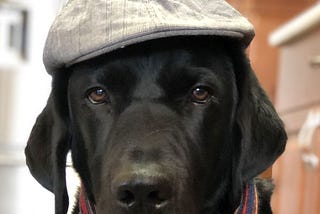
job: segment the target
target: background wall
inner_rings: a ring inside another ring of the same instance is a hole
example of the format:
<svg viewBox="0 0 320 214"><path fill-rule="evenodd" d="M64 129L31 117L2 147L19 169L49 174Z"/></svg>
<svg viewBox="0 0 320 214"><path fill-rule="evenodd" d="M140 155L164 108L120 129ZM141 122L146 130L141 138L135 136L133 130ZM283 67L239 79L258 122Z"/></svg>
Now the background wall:
<svg viewBox="0 0 320 214"><path fill-rule="evenodd" d="M17 8L25 11L27 15L25 42L26 46L24 57L11 51L3 45L0 51L2 50L0 62L0 141L0 146L10 145L11 146L24 146L36 117L44 106L50 90L50 76L46 74L42 61L42 52L46 36L50 25L52 21L63 2L56 0L17 0L13 3L10 1L2 2L2 8L7 7L8 14L4 14L3 10L1 10L0 23L6 23L6 18ZM8 34L9 29L0 29L4 36ZM2 37L2 41L7 40L12 38Z"/></svg>
<svg viewBox="0 0 320 214"><path fill-rule="evenodd" d="M37 116L41 111L45 104L50 90L50 76L46 74L42 61L42 51L49 26L63 2L59 0L20 0L8 1L0 0L0 177L1 181L0 190L0 213L7 214L34 213L32 214L54 213L54 196L35 181L25 165L25 158L23 152L29 134ZM24 30L21 28L20 17L21 10L25 14L26 28L24 40L25 46L22 55L19 50L22 42L18 40Z"/></svg>

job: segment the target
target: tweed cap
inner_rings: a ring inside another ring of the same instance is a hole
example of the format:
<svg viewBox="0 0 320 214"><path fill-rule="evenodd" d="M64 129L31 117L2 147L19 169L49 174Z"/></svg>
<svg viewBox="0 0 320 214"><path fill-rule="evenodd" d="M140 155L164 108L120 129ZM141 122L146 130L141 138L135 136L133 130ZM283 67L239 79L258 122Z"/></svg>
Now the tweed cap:
<svg viewBox="0 0 320 214"><path fill-rule="evenodd" d="M48 73L52 74L60 69L111 51L144 41L167 37L178 36L185 36L208 35L234 37L239 39L246 48L254 37L254 29L251 23L232 7L228 3L223 0L69 0L65 7L59 13L50 29L44 49L43 60Z"/></svg>

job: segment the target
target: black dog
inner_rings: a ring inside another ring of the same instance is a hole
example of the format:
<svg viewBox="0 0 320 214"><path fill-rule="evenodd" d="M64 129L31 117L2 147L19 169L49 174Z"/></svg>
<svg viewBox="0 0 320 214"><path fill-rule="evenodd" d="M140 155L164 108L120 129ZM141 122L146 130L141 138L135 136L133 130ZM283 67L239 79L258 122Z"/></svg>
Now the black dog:
<svg viewBox="0 0 320 214"><path fill-rule="evenodd" d="M68 208L68 199L65 178L66 153L71 149L74 166L80 176L83 188L81 190L93 213L123 214L127 213L200 214L234 213L240 205L244 189L253 179L270 166L285 149L286 135L282 123L269 100L260 86L247 60L244 49L237 40L218 38L199 37L169 38L146 42L121 49L72 66L54 75L52 91L46 107L39 117L31 134L26 151L28 165L33 175L42 185L55 194L56 204L56 213L65 213ZM259 213L271 213L270 202L271 190L266 187L263 182L255 180L259 201ZM74 213L80 212L77 206Z"/></svg>

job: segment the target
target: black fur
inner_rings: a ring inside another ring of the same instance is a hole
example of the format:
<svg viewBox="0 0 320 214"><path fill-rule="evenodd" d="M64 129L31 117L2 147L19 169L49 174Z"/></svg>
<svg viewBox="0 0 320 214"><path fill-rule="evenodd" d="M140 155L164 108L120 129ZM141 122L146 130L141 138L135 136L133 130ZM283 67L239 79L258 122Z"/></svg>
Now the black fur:
<svg viewBox="0 0 320 214"><path fill-rule="evenodd" d="M65 180L65 164L67 151L71 150L75 169L79 174L90 201L94 203L98 214L151 213L180 214L232 214L239 205L243 186L249 181L271 166L285 148L286 136L282 123L268 98L256 79L245 54L245 50L238 41L224 38L190 37L177 37L146 42L121 49L72 66L53 75L52 91L46 107L39 117L32 132L26 148L27 162L31 172L42 185L55 194L56 202L56 213L66 213L68 202ZM271 213L270 202L271 190L260 180L256 180L260 198L259 213ZM92 103L87 96L97 87L104 89L107 95L106 102L97 105ZM153 202L142 200L146 191L151 194L147 196ZM148 190L151 185L155 190ZM136 197L130 197L131 192ZM121 192L124 187L126 192Z"/></svg>
<svg viewBox="0 0 320 214"><path fill-rule="evenodd" d="M272 194L274 189L274 185L271 179L267 179L255 178L255 182L258 194L259 202L259 213L268 214L272 214L272 210L270 205L271 199Z"/></svg>

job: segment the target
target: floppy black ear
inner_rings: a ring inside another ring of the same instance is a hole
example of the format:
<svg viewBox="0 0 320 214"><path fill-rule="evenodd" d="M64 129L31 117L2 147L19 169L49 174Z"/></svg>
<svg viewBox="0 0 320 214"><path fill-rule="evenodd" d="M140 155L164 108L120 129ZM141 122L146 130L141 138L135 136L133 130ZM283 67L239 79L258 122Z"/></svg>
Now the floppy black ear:
<svg viewBox="0 0 320 214"><path fill-rule="evenodd" d="M246 56L240 58L247 60L241 62L241 65L234 69L239 69L237 75L237 81L239 93L239 101L237 111L237 122L240 130L241 140L241 144L240 169L243 181L246 182L254 177L258 175L272 165L277 158L281 155L285 148L287 138L282 121L281 120L275 110L271 102L264 91L261 87L246 58Z"/></svg>
<svg viewBox="0 0 320 214"><path fill-rule="evenodd" d="M66 78L59 75L53 78L53 85L51 93L46 106L42 112L38 117L32 130L25 150L26 160L28 166L31 173L40 184L55 194L55 201L56 213L66 213L68 208L68 199L65 176L66 155L67 155L69 148L70 137L68 129L68 118L67 95L67 82Z"/></svg>

